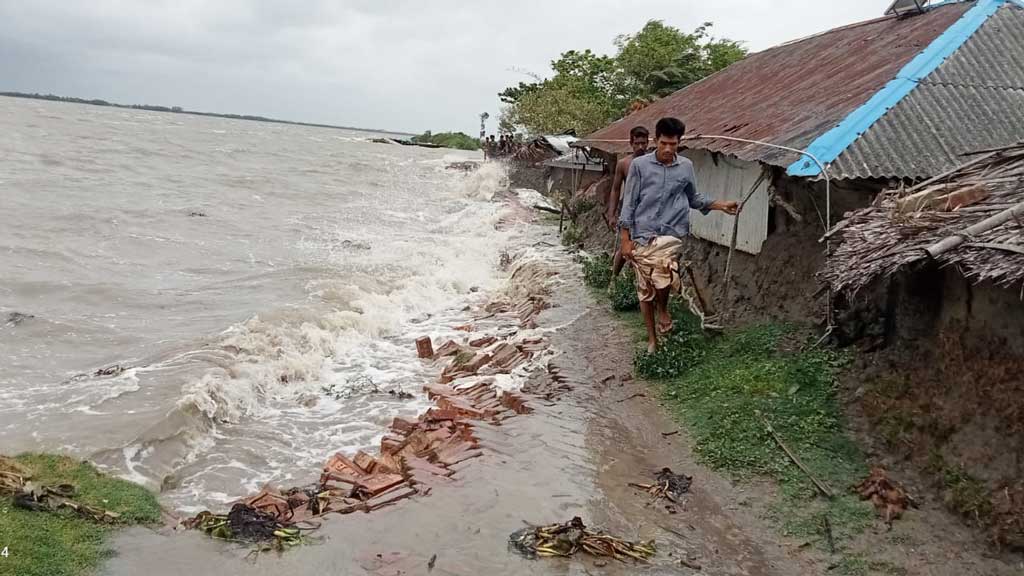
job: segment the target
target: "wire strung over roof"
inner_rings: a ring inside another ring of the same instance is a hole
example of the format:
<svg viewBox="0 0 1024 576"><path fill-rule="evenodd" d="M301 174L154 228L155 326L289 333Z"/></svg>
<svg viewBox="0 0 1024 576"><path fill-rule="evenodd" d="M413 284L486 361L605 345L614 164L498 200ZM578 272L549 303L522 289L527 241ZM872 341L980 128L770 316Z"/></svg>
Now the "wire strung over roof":
<svg viewBox="0 0 1024 576"><path fill-rule="evenodd" d="M870 207L853 212L830 231L829 236L841 235L841 241L820 277L834 289L852 294L879 278L886 277L901 269L935 263L942 267L955 266L967 278L976 282L988 281L1006 288L1021 286L1024 297L1024 143L1013 146L984 152L954 171L921 183L911 188L883 192Z"/></svg>

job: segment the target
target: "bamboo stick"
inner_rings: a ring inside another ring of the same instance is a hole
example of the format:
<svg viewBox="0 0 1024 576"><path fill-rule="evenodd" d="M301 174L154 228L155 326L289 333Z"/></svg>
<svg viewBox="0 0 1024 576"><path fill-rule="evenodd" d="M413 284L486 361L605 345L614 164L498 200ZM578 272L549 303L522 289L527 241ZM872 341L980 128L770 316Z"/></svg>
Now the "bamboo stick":
<svg viewBox="0 0 1024 576"><path fill-rule="evenodd" d="M979 235L1020 217L1024 217L1024 201L1014 207L982 221L966 229L960 233L946 238L925 249L929 256L935 258L944 253L956 248L965 242L967 238Z"/></svg>
<svg viewBox="0 0 1024 576"><path fill-rule="evenodd" d="M791 460L812 482L820 493L829 499L833 499L835 495L833 490L815 476L803 463L788 447L774 429L770 422L762 415L761 418L769 432L777 443Z"/></svg>

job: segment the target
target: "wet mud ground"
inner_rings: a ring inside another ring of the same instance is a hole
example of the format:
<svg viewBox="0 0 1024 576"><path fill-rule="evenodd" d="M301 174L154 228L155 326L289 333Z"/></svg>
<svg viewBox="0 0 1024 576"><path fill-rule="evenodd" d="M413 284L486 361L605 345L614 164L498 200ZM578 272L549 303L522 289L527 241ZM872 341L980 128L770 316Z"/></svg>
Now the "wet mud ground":
<svg viewBox="0 0 1024 576"><path fill-rule="evenodd" d="M506 420L499 426L476 424L483 456L459 464L453 481L435 486L430 493L369 514L331 515L316 534L320 543L246 559L250 549L214 541L199 533L135 528L120 534L114 542L117 553L101 572L107 576L294 575L562 575L698 574L767 576L829 574L830 559L786 539L762 517L772 489L759 484L738 485L695 463L685 432L680 430L658 404L656 388L632 378L633 338L626 326L596 303L578 281L564 282L552 304L537 320L542 328L553 328L551 343L563 353L552 361L573 388L551 401L532 399L534 413ZM940 511L927 509L896 528L910 535L898 545L881 535L865 534L866 540L891 542L879 552L907 567L900 574L940 575L967 574L985 575L1024 574L1013 565L983 557L965 530L956 530ZM570 559L525 559L508 548L508 535L526 525L562 522L579 515L586 524L625 539L655 540L659 552L648 566L580 555ZM628 483L647 483L664 466L693 477L692 489L674 514ZM928 522L938 522L942 536L920 536ZM544 384L551 374L537 372L533 384ZM910 536L916 536L922 548L914 548Z"/></svg>

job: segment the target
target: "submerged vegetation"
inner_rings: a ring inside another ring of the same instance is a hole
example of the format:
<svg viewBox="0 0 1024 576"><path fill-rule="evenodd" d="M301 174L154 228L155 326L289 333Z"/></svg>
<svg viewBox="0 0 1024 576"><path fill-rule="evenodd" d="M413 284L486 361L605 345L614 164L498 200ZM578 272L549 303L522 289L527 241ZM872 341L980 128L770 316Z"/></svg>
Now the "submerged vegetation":
<svg viewBox="0 0 1024 576"><path fill-rule="evenodd" d="M117 525L101 524L65 509L58 512L29 510L15 505L12 496L5 492L0 501L0 548L7 549L7 555L0 558L0 575L35 576L75 576L92 573L111 553L104 542ZM0 459L0 472L27 476L27 481L34 487L70 485L74 487L74 500L84 505L100 508L118 515L118 524L156 523L160 518L161 511L155 496L144 488L135 484L103 475L90 464L62 456L38 454L24 454L12 459ZM17 473L7 469L17 467Z"/></svg>

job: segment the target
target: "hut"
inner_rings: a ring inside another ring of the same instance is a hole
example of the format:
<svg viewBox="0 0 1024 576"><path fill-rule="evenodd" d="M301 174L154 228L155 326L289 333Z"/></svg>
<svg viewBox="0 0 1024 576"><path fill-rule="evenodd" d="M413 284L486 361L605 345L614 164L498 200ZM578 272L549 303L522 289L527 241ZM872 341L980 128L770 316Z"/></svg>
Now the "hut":
<svg viewBox="0 0 1024 576"><path fill-rule="evenodd" d="M689 243L688 255L713 285L723 285L726 263L735 237L733 292L717 295L735 313L833 324L831 300L815 276L826 264L828 243L818 241L844 213L869 205L882 189L929 179L958 167L967 153L1014 144L1024 137L1024 5L1018 0L947 1L915 10L845 26L759 52L575 142L612 155L627 153L629 129L642 124L652 132L658 119L670 115L681 119L689 126L682 153L694 162L700 190L713 198L745 201L737 220L719 213L692 216L692 234L703 241Z"/></svg>

